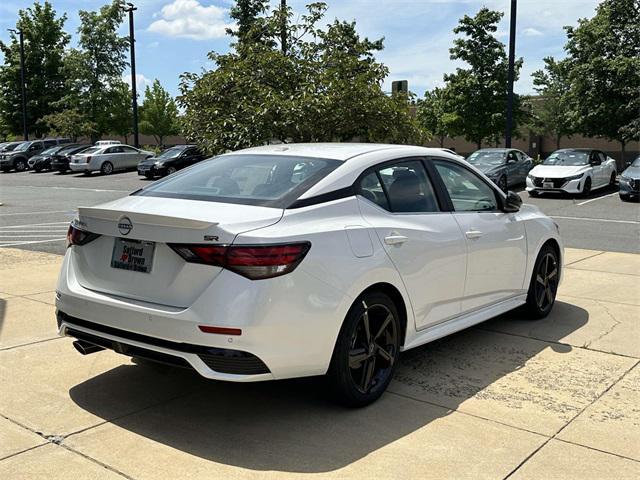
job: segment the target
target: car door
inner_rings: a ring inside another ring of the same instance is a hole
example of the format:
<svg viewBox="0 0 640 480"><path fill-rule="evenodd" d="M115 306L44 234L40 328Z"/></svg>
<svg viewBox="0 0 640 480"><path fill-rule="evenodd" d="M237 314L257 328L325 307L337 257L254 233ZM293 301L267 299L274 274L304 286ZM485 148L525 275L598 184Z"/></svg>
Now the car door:
<svg viewBox="0 0 640 480"><path fill-rule="evenodd" d="M501 211L497 192L477 174L461 164L442 159L434 159L433 164L441 182L449 197L454 211L452 215L457 222L465 238L467 249L467 262L466 279L461 307L463 312L469 312L507 299L523 292L527 250L524 225L518 213L506 213Z"/></svg>
<svg viewBox="0 0 640 480"><path fill-rule="evenodd" d="M530 170L533 166L533 162L528 155L521 151L516 150L515 153L518 159L517 166L517 173L518 183L525 183L527 175Z"/></svg>
<svg viewBox="0 0 640 480"><path fill-rule="evenodd" d="M508 186L512 185L517 184L521 181L520 179L519 164L520 159L515 151L513 149L507 153L505 161L506 165L507 176Z"/></svg>
<svg viewBox="0 0 640 480"><path fill-rule="evenodd" d="M362 215L375 233L371 236L378 238L384 249L401 276L409 296L415 316L416 329L421 329L455 317L460 313L466 266L466 246L460 230L451 213L442 208L421 159L412 158L386 164L369 170L362 175L358 185L358 199Z"/></svg>
<svg viewBox="0 0 640 480"><path fill-rule="evenodd" d="M198 162L199 158L197 150L194 148L188 148L183 154L184 156L183 167L190 166Z"/></svg>
<svg viewBox="0 0 640 480"><path fill-rule="evenodd" d="M600 168L601 178L601 185L608 185L610 181L611 173L616 170L614 168L613 170L607 160L607 156L601 151L596 151L596 155L600 161L600 165L601 169Z"/></svg>
<svg viewBox="0 0 640 480"><path fill-rule="evenodd" d="M602 160L599 156L596 150L590 152L589 161L593 172L592 177L592 188L599 187L603 185L603 179L605 167L603 164Z"/></svg>
<svg viewBox="0 0 640 480"><path fill-rule="evenodd" d="M122 149L123 168L132 168L137 167L138 161L144 158L144 157L139 150L136 149L127 145L123 145L119 147Z"/></svg>

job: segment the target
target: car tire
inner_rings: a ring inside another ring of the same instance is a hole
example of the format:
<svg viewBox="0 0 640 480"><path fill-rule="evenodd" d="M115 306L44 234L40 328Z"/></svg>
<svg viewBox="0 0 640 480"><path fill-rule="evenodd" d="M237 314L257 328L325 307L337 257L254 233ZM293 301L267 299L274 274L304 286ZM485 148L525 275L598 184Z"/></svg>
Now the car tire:
<svg viewBox="0 0 640 480"><path fill-rule="evenodd" d="M27 163L25 160L21 159L17 159L14 163L14 167L16 171L16 172L20 172L25 171L28 167Z"/></svg>
<svg viewBox="0 0 640 480"><path fill-rule="evenodd" d="M39 173L41 173L43 169L40 167L36 167L34 166L33 168L34 172Z"/></svg>
<svg viewBox="0 0 640 480"><path fill-rule="evenodd" d="M550 312L554 305L560 277L560 262L556 250L551 246L547 244L541 249L535 262L527 296L525 309L531 319L541 319L546 317Z"/></svg>
<svg viewBox="0 0 640 480"><path fill-rule="evenodd" d="M10 168L3 168L0 170L4 173L6 173L10 172Z"/></svg>
<svg viewBox="0 0 640 480"><path fill-rule="evenodd" d="M528 191L528 195L531 197L539 197L539 192L535 190L530 190L532 191Z"/></svg>
<svg viewBox="0 0 640 480"><path fill-rule="evenodd" d="M616 182L617 175L616 172L612 172L610 179L609 185L610 187L614 187Z"/></svg>
<svg viewBox="0 0 640 480"><path fill-rule="evenodd" d="M631 200L631 196L626 194L619 194L620 199L623 201L629 201Z"/></svg>
<svg viewBox="0 0 640 480"><path fill-rule="evenodd" d="M401 340L401 331L400 318L395 304L385 293L373 291L359 297L348 312L337 339L327 377L330 389L337 401L349 407L362 407L375 401L384 393L393 376L397 363Z"/></svg>
<svg viewBox="0 0 640 480"><path fill-rule="evenodd" d="M592 184L591 177L587 177L585 180L581 194L584 196L586 196L590 194Z"/></svg>
<svg viewBox="0 0 640 480"><path fill-rule="evenodd" d="M148 172L143 175L148 179L153 179L154 177L155 176L151 173Z"/></svg>
<svg viewBox="0 0 640 480"><path fill-rule="evenodd" d="M110 161L106 161L104 162L103 162L100 168L101 174L106 175L110 175L113 171L113 165Z"/></svg>
<svg viewBox="0 0 640 480"><path fill-rule="evenodd" d="M507 177L504 175L500 177L497 183L498 187L504 192L506 193L508 189L508 184Z"/></svg>
<svg viewBox="0 0 640 480"><path fill-rule="evenodd" d="M171 166L166 169L166 175L170 175L176 172L177 171L175 167Z"/></svg>

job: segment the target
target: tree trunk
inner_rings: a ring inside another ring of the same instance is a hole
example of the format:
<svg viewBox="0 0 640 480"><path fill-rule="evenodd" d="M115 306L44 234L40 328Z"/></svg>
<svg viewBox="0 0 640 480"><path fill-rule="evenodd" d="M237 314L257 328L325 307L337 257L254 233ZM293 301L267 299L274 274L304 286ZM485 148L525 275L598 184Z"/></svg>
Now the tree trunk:
<svg viewBox="0 0 640 480"><path fill-rule="evenodd" d="M625 152L626 142L623 140L620 141L621 145L621 156L622 158L619 167L618 171L620 171L624 170L626 164L625 161Z"/></svg>
<svg viewBox="0 0 640 480"><path fill-rule="evenodd" d="M440 148L443 148L444 146L444 140L445 136L443 135L441 135L439 139L440 143Z"/></svg>
<svg viewBox="0 0 640 480"><path fill-rule="evenodd" d="M480 148L481 150L482 139L481 139L476 142L478 151Z"/></svg>
<svg viewBox="0 0 640 480"><path fill-rule="evenodd" d="M562 135L561 134L557 134L556 137L556 150L560 149L560 144Z"/></svg>

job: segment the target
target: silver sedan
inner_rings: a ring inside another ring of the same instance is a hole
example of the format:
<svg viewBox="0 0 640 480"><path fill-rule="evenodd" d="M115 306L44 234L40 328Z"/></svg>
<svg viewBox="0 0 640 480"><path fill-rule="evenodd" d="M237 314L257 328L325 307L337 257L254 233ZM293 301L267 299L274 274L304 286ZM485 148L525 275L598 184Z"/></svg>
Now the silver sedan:
<svg viewBox="0 0 640 480"><path fill-rule="evenodd" d="M113 145L95 146L82 151L82 152L71 156L69 167L72 171L79 172L83 172L88 174L95 171L100 171L103 175L108 175L117 170L135 169L139 161L154 156L153 152L138 149L127 145L120 144L118 145Z"/></svg>

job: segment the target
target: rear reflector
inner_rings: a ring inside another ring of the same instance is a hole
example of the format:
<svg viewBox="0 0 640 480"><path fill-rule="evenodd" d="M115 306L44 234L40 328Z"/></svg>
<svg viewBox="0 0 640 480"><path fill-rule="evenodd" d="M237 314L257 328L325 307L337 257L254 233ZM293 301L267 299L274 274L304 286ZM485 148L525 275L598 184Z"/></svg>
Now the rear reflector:
<svg viewBox="0 0 640 480"><path fill-rule="evenodd" d="M310 242L298 242L300 243L265 245L188 245L174 244L168 245L188 262L218 266L232 271L252 280L271 278L289 273L294 270L303 259L311 247Z"/></svg>
<svg viewBox="0 0 640 480"><path fill-rule="evenodd" d="M237 328L220 327L200 325L198 328L205 333L219 334L226 335L234 335L238 336L242 334L242 330Z"/></svg>
<svg viewBox="0 0 640 480"><path fill-rule="evenodd" d="M67 247L74 245L82 245L86 244L99 237L101 235L81 230L75 227L74 227L72 223L69 227L67 234Z"/></svg>

